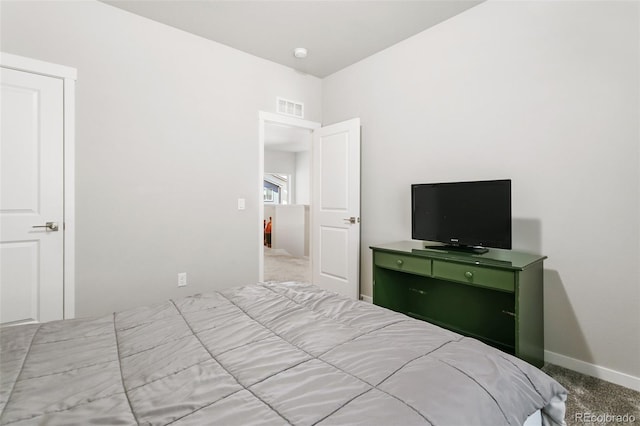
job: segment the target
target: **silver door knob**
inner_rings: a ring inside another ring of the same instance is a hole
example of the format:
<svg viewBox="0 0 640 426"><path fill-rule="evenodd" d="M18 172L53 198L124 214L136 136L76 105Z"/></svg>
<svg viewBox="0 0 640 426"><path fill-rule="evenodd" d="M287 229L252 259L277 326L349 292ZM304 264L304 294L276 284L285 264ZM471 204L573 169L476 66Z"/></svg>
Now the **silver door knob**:
<svg viewBox="0 0 640 426"><path fill-rule="evenodd" d="M359 218L354 217L351 217L343 219L348 223L353 224L357 224L355 223L359 222Z"/></svg>
<svg viewBox="0 0 640 426"><path fill-rule="evenodd" d="M57 222L47 222L45 223L47 224L43 225L32 226L32 228L47 228L48 231L57 231L59 230Z"/></svg>

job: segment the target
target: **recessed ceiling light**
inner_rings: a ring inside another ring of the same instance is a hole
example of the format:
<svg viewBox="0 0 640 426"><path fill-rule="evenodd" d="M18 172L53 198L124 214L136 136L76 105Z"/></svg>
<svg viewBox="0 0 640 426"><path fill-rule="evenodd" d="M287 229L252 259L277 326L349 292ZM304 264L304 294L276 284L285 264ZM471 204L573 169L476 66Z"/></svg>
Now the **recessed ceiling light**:
<svg viewBox="0 0 640 426"><path fill-rule="evenodd" d="M299 47L294 49L293 54L296 58L303 59L307 57L307 53L308 53L306 48Z"/></svg>

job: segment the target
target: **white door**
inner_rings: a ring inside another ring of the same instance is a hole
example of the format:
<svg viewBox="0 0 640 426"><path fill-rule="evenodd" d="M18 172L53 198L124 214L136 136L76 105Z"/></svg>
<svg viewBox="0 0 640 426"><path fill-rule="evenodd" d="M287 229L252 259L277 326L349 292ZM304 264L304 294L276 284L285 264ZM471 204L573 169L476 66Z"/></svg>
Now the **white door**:
<svg viewBox="0 0 640 426"><path fill-rule="evenodd" d="M359 259L360 237L360 120L358 118L323 127L314 131L313 152L312 229L312 282L321 287L354 299L359 299Z"/></svg>
<svg viewBox="0 0 640 426"><path fill-rule="evenodd" d="M63 319L63 201L63 137L63 79L1 68L0 155L0 323L12 323Z"/></svg>

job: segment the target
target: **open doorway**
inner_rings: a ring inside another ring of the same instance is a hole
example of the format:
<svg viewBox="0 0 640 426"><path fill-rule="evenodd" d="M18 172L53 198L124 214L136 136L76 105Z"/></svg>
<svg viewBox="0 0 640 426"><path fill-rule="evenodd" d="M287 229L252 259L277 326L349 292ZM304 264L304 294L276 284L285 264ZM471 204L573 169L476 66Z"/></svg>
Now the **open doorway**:
<svg viewBox="0 0 640 426"><path fill-rule="evenodd" d="M311 221L310 206L312 198L311 193L311 165L313 130L320 127L319 123L269 113L261 112L259 117L260 125L260 200L259 204L260 218L260 229L259 280L264 281L292 281L311 282Z"/></svg>

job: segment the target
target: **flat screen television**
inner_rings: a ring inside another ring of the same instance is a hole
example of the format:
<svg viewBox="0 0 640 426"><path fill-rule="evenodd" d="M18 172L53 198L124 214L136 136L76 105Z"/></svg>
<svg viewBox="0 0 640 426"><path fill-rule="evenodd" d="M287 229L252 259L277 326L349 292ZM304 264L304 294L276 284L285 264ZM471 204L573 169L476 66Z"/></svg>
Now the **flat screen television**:
<svg viewBox="0 0 640 426"><path fill-rule="evenodd" d="M437 242L443 244L445 249L455 249L482 252L489 248L512 249L511 179L499 180L417 184L411 185L412 219L412 239L417 240Z"/></svg>

